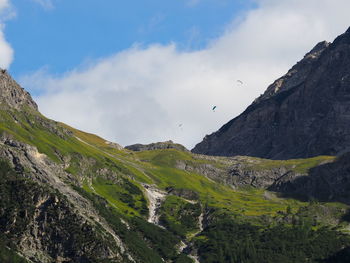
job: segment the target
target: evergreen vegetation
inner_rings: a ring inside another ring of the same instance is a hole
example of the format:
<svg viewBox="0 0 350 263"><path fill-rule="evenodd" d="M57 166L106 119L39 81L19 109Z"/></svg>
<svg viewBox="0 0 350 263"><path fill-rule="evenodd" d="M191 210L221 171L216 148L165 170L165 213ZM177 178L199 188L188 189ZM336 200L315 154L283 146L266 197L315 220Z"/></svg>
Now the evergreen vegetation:
<svg viewBox="0 0 350 263"><path fill-rule="evenodd" d="M20 213L24 213L25 210L15 201L22 198L21 192L27 190L25 189L18 192L14 189L17 189L16 184L22 188L24 181L19 182L15 182L16 178L16 174L9 166L6 162L0 162L0 232L2 233L5 229L5 225L7 221L13 218L13 213L15 209L19 209ZM10 249L12 245L8 238L4 235L0 235L0 263L27 263L27 261L14 252L14 248ZM20 218L14 226L14 232L20 232L28 221L24 218ZM13 189L11 188L16 187Z"/></svg>
<svg viewBox="0 0 350 263"><path fill-rule="evenodd" d="M180 241L180 239L170 232L145 221L144 219L137 217L127 217L120 214L116 209L112 207L102 198L95 194L87 192L82 189L76 188L77 191L94 203L94 205L99 211L100 215L104 217L114 230L127 246L130 250L129 252L137 258L141 262L147 263L152 262L152 263L163 262L161 258L171 260L180 263L180 262L187 263L189 259L186 255L177 253L175 248Z"/></svg>
<svg viewBox="0 0 350 263"><path fill-rule="evenodd" d="M238 223L231 219L221 218L206 228L196 239L196 243L199 247L199 252L202 263L254 263L258 262L265 263L274 263L278 262L283 263L324 262L334 254L341 250L345 246L350 246L350 237L335 230L327 227L322 227L318 229L313 229L311 224L303 222L291 226L281 224L268 228L260 227L245 223Z"/></svg>
<svg viewBox="0 0 350 263"><path fill-rule="evenodd" d="M170 195L166 199L161 208L160 213L160 223L173 233L185 239L187 233L195 231L199 229L198 223L198 219L201 213L201 209L200 204L196 203L193 204L186 201L179 197Z"/></svg>

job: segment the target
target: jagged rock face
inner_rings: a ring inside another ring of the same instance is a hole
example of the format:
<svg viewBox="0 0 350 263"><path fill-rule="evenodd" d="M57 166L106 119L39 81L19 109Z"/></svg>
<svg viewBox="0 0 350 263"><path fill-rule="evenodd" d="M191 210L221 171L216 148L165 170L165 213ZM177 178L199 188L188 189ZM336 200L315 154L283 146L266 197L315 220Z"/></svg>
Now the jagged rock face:
<svg viewBox="0 0 350 263"><path fill-rule="evenodd" d="M231 185L238 187L247 186L251 186L256 188L267 189L271 190L271 186L272 187L277 184L281 184L287 182L288 182L306 174L297 173L291 169L283 166L269 169L256 171L257 170L247 168L246 166L240 163L237 163L231 167L229 171L229 175L227 181Z"/></svg>
<svg viewBox="0 0 350 263"><path fill-rule="evenodd" d="M325 164L315 167L310 170L308 175L301 176L272 185L269 190L280 192L286 195L294 197L300 197L308 199L312 199L312 198L323 201L336 201L350 204L350 152L341 156L333 162Z"/></svg>
<svg viewBox="0 0 350 263"><path fill-rule="evenodd" d="M69 175L65 172L61 166L51 161L46 155L39 153L35 147L15 140L4 135L0 136L0 169L7 163L11 165L16 173L11 174L0 170L0 231L6 239L11 241L24 256L34 262L42 263L55 262L94 262L98 260L110 260L110 262L119 262L121 258L120 252L125 250L123 245L115 234L98 214L89 202L62 181L69 179Z"/></svg>
<svg viewBox="0 0 350 263"><path fill-rule="evenodd" d="M264 159L256 160L250 157L238 156L232 158L232 163L226 173L222 173L220 178L215 178L235 188L239 188L248 186L280 193L282 197L290 197L300 199L304 201L315 199L325 202L334 201L350 204L350 152L333 159L324 160L316 166L306 170L301 170L295 169L295 165L280 164L273 167L266 166L266 168L259 167L259 163Z"/></svg>
<svg viewBox="0 0 350 263"><path fill-rule="evenodd" d="M239 116L229 122L218 131L208 136L191 151L196 153L225 156L244 155L275 159L305 158L320 155L337 155L350 150L350 29L338 38L331 44L322 41L284 76L276 81Z"/></svg>
<svg viewBox="0 0 350 263"><path fill-rule="evenodd" d="M35 262L90 262L99 258L110 259L116 257L106 244L106 242L101 235L96 234L96 228L75 212L68 202L61 196L54 193L50 193L48 189L37 184L22 180L13 181L9 180L11 187L6 188L5 183L0 185L2 191L2 203L10 203L12 206L0 206L0 213L1 219L0 230L7 239L16 240L16 244L23 255Z"/></svg>
<svg viewBox="0 0 350 263"><path fill-rule="evenodd" d="M183 151L188 151L183 145L174 143L170 140L170 141L161 142L153 143L147 145L141 144L136 144L124 147L126 149L134 151L143 151L152 150L171 149L175 149Z"/></svg>
<svg viewBox="0 0 350 263"><path fill-rule="evenodd" d="M0 70L0 102L2 108L8 106L15 109L20 110L24 106L28 106L28 107L37 111L38 107L31 97L29 93L19 86L15 80L13 80L11 76L4 70Z"/></svg>

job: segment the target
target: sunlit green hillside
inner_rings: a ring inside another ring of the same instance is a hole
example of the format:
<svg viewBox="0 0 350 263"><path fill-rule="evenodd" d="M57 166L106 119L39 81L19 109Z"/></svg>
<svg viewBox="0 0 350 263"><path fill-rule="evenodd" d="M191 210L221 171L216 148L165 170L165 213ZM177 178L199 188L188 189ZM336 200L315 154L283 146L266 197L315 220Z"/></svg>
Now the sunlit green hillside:
<svg viewBox="0 0 350 263"><path fill-rule="evenodd" d="M343 219L348 206L338 203L303 202L292 198L282 198L279 194L250 186L238 187L228 183L230 167L238 163L250 171L268 171L272 169L283 168L306 175L309 169L323 163L331 162L335 157L326 156L304 159L280 161L246 157L217 157L196 155L189 152L172 149L135 152L124 149L93 134L86 133L63 124L47 119L37 112L29 111L1 110L0 115L0 133L3 141L17 141L34 146L52 162L62 168L65 172L64 182L72 189L91 202L98 212L121 238L136 258L143 259L139 262L162 262L162 258L176 262L192 262L189 256L181 251L175 252L183 244L189 248L197 243L201 248L207 246L207 237L213 233L207 230L206 234L199 235L206 226L224 218L261 227L265 229L280 223L288 225L297 222L314 220L310 227L314 229L329 225L346 225ZM150 198L150 190L159 192L162 197L156 209ZM157 222L150 221L151 213L156 213Z"/></svg>

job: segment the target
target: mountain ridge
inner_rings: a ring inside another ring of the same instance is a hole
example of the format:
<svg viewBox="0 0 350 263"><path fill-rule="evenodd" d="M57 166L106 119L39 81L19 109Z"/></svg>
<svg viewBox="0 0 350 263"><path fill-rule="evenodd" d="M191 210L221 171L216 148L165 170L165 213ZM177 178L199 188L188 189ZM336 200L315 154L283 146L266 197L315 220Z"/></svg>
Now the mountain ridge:
<svg viewBox="0 0 350 263"><path fill-rule="evenodd" d="M349 107L350 57L350 34L349 30L335 39L333 43L321 42L299 62L285 75L270 85L263 95L256 99L244 112L221 127L218 131L208 135L191 150L195 153L224 156L245 155L276 159L305 158L320 155L335 155L344 153L350 150L349 123L349 117L347 113Z"/></svg>
<svg viewBox="0 0 350 263"><path fill-rule="evenodd" d="M30 94L19 85L7 72L8 71L0 68L0 102L2 107L5 105L13 109L19 110L26 106L34 111L38 111L38 107L32 98Z"/></svg>

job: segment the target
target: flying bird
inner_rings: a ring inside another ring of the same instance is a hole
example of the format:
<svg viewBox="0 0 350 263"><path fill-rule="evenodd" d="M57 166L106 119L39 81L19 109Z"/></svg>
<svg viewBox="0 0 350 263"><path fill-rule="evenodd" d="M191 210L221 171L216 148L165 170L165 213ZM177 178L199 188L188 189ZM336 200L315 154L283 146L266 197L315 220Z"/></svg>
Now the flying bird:
<svg viewBox="0 0 350 263"><path fill-rule="evenodd" d="M212 109L215 113L215 109L218 107L216 106L215 105Z"/></svg>
<svg viewBox="0 0 350 263"><path fill-rule="evenodd" d="M243 82L241 80L237 80L237 82L241 84L242 86L243 84Z"/></svg>

